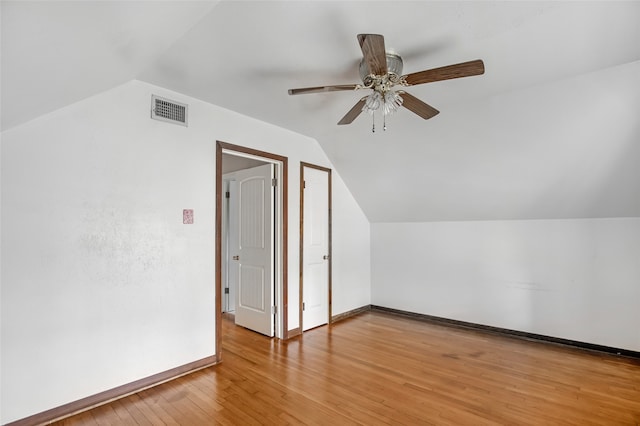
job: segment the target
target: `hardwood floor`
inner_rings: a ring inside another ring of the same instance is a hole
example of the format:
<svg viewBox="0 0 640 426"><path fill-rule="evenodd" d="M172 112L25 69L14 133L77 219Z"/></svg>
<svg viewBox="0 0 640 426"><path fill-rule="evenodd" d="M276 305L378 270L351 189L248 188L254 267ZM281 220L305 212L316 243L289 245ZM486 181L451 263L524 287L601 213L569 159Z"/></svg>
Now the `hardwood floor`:
<svg viewBox="0 0 640 426"><path fill-rule="evenodd" d="M309 424L313 425L376 424L474 425L495 424L537 425L544 424L606 425L640 425L640 361L480 332L435 325L380 312L368 312L333 325L316 328L286 343L267 338L224 321L223 363L55 423L59 425L198 425Z"/></svg>

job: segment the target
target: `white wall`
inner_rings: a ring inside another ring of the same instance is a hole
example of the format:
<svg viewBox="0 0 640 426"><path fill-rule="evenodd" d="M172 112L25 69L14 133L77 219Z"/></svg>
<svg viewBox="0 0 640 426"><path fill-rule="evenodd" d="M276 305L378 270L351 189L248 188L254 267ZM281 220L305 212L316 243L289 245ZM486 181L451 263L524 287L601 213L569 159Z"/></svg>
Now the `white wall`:
<svg viewBox="0 0 640 426"><path fill-rule="evenodd" d="M332 174L332 281L332 316L371 304L371 274L370 225L368 220L360 209L343 181L334 170Z"/></svg>
<svg viewBox="0 0 640 426"><path fill-rule="evenodd" d="M138 81L134 81L2 133L2 275L1 424L12 421L215 354L214 224L215 142L220 140L289 157L289 304L296 308L298 301L299 161L333 167L313 139ZM369 239L354 241L348 232L334 235L334 314L370 303ZM356 236L369 235L369 223L338 176L334 173L335 230L353 229ZM149 119L151 93L189 104L189 128ZM195 225L182 225L182 212L186 208L194 209ZM290 329L299 326L297 312L289 312Z"/></svg>
<svg viewBox="0 0 640 426"><path fill-rule="evenodd" d="M603 219L409 223L372 223L372 304L413 312L630 350L640 352L640 217Z"/></svg>

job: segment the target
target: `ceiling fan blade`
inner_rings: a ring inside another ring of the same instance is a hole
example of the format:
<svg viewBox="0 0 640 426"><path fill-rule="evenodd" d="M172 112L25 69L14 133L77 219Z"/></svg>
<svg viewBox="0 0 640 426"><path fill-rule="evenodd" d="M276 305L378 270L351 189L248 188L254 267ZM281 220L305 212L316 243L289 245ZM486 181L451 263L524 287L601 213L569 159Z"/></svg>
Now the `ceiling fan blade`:
<svg viewBox="0 0 640 426"><path fill-rule="evenodd" d="M363 53L364 59L368 66L371 73L375 75L386 75L388 70L387 66L385 45L383 36L376 34L358 34L358 40Z"/></svg>
<svg viewBox="0 0 640 426"><path fill-rule="evenodd" d="M403 106L418 115L424 119L428 119L433 117L439 113L439 111L417 98L413 96L406 92L403 91L399 93L403 100L402 106Z"/></svg>
<svg viewBox="0 0 640 426"><path fill-rule="evenodd" d="M340 85L324 86L303 88L291 89L288 90L288 94L292 95L315 93L331 92L336 91L341 91L356 90L359 86L356 84L350 84L348 85Z"/></svg>
<svg viewBox="0 0 640 426"><path fill-rule="evenodd" d="M338 123L338 125L343 125L352 123L360 114L365 103L366 96L357 103L349 111Z"/></svg>
<svg viewBox="0 0 640 426"><path fill-rule="evenodd" d="M482 60L474 60L472 61L436 68L409 74L403 77L408 85L414 85L439 81L484 74L484 64Z"/></svg>

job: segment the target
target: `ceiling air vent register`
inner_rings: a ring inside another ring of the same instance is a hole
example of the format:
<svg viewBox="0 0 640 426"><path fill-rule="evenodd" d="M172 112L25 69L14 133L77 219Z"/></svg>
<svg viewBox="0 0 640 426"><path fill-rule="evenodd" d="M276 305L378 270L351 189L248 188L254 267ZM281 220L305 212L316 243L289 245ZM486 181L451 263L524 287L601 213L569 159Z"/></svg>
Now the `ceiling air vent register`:
<svg viewBox="0 0 640 426"><path fill-rule="evenodd" d="M152 95L151 118L184 126L187 126L187 121L188 105L180 103L154 95Z"/></svg>

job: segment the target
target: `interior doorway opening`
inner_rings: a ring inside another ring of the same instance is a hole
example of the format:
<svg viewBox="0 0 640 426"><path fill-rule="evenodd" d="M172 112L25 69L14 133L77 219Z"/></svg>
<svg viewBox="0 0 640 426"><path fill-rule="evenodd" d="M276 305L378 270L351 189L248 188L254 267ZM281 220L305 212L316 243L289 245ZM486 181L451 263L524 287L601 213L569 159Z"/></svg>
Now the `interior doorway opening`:
<svg viewBox="0 0 640 426"><path fill-rule="evenodd" d="M218 363L222 358L222 312L234 311L237 321L240 307L245 322L240 324L261 333L284 339L288 338L287 331L287 158L278 155L218 141L216 145L216 346L216 356ZM235 204L250 204L252 200L271 200L272 204L262 210L248 207L242 215L240 207L232 213L233 203L226 198L231 188L242 201ZM231 224L236 216L246 231L239 236L231 236ZM269 266L254 261L256 252L261 252L269 258ZM270 176L256 177L254 171L269 169ZM239 245L233 245L234 238L240 242L245 251L240 254L235 252ZM234 272L242 276L236 285L230 282ZM267 329L256 329L266 322ZM255 230L264 226L264 232ZM270 295L261 292L270 289ZM251 250L259 246L263 250Z"/></svg>

